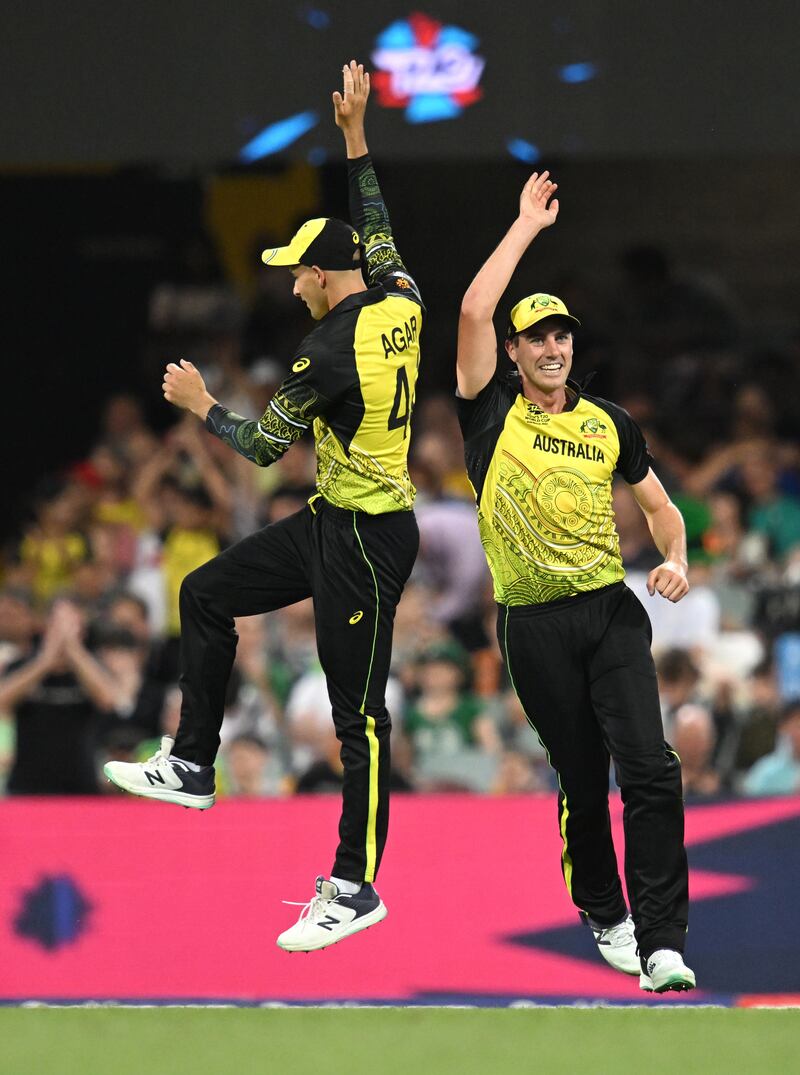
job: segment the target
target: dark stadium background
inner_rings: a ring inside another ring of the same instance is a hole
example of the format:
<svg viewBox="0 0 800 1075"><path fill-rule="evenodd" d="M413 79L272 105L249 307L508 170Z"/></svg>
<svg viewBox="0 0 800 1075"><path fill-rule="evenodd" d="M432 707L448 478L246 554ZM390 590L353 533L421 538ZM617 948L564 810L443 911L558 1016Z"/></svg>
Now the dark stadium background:
<svg viewBox="0 0 800 1075"><path fill-rule="evenodd" d="M294 162L317 161L320 210L346 216L345 182L337 133L330 118L329 93L338 84L340 62L352 55L369 62L376 35L415 6L389 2L209 4L65 5L38 1L16 9L0 44L0 83L7 106L0 117L0 220L5 266L5 440L13 449L6 472L5 532L19 522L21 499L43 470L78 459L88 447L102 402L113 389L132 388L145 394L154 423L169 422L152 370L141 369L143 325L148 294L173 267L180 247L203 230L205 192L212 176L276 174ZM482 99L453 121L411 125L400 110L371 106L368 133L404 256L421 281L430 310L421 393L450 385L457 306L464 287L503 229L530 166L512 158L506 144L515 137L535 146L561 183L563 209L558 231L540 241L537 280L546 287L576 270L598 281L614 278L618 252L634 242L665 243L676 261L722 278L735 297L745 330L765 344L794 324L800 281L800 218L795 205L800 166L800 127L797 123L796 11L778 0L762 4L610 3L584 1L547 8L524 3L442 2L422 8L429 16L467 28L480 40L476 52L485 59ZM260 128L308 108L319 114L317 126L282 153L244 168L238 152ZM562 81L559 71L579 63L593 65L592 77L575 85ZM523 267L517 278L523 290L533 269ZM297 220L289 213L280 240Z"/></svg>

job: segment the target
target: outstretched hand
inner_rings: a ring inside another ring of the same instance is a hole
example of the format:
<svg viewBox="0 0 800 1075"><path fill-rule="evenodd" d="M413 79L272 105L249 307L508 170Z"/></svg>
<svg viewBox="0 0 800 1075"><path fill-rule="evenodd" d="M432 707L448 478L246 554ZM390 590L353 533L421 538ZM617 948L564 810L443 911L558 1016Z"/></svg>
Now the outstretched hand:
<svg viewBox="0 0 800 1075"><path fill-rule="evenodd" d="M541 174L534 172L525 185L520 197L520 218L536 223L541 228L550 227L556 220L559 209L559 203L557 199L551 200L557 189L558 185L549 179L550 172L546 171Z"/></svg>
<svg viewBox="0 0 800 1075"><path fill-rule="evenodd" d="M362 127L370 88L370 77L362 65L351 59L350 64L343 67L343 92L334 91L332 97L334 108L334 117L336 124L346 133L358 130Z"/></svg>

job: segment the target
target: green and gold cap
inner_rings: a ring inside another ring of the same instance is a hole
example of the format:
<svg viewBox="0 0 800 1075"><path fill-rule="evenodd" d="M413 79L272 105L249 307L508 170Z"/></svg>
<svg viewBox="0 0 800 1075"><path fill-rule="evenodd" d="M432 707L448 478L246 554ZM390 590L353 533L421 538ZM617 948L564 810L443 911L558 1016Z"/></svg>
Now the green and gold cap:
<svg viewBox="0 0 800 1075"><path fill-rule="evenodd" d="M575 325L580 326L580 321L570 314L564 302L558 296L542 293L537 293L526 297L516 304L511 311L506 337L510 339L545 318L556 316L564 318Z"/></svg>
<svg viewBox="0 0 800 1075"><path fill-rule="evenodd" d="M360 240L358 233L348 224L335 218L316 218L307 221L301 226L286 246L264 250L262 254L262 261L269 266L317 266L323 270L337 271L358 269L361 263Z"/></svg>

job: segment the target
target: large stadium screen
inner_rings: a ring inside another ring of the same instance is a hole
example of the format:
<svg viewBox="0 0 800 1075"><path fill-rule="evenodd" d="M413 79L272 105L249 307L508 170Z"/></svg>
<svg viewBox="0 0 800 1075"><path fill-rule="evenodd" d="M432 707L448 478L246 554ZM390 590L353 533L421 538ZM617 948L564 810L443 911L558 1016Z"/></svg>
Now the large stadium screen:
<svg viewBox="0 0 800 1075"><path fill-rule="evenodd" d="M2 67L7 99L15 102L3 115L0 162L8 164L150 161L181 162L254 161L285 153L319 162L341 150L328 105L343 62L355 56L374 72L370 133L383 158L493 158L510 154L533 164L538 157L774 153L800 150L800 131L791 114L798 80L794 51L798 17L789 4L766 0L756 16L742 4L729 5L722 20L717 5L697 5L685 0L651 6L627 0L611 4L580 0L554 7L523 3L485 4L472 0L397 3L387 0L256 2L197 6L144 0L134 10L92 5L91 14L69 5L33 4L42 10L12 25L4 42L8 55Z"/></svg>

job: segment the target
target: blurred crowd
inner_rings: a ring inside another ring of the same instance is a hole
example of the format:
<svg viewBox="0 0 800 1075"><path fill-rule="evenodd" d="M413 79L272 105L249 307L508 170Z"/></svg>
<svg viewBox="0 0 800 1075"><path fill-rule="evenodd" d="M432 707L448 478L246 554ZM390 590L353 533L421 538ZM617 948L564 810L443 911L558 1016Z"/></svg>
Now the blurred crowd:
<svg viewBox="0 0 800 1075"><path fill-rule="evenodd" d="M576 344L576 373L597 370L604 392L627 408L645 431L658 473L687 520L692 590L678 606L646 594L646 575L660 561L641 512L624 482L615 488L615 510L628 583L650 612L666 737L681 757L686 798L800 793L800 410L798 338L751 335L737 323L734 306L714 283L679 278L661 251L639 248L624 255L625 296L612 308L576 277L561 281L558 291L584 323ZM109 398L94 446L84 459L42 479L31 498L28 524L4 550L0 594L0 787L8 794L115 794L100 774L106 759L144 760L176 726L180 715L178 594L182 577L249 532L301 508L314 490L314 443L302 439L273 467L261 470L206 433L193 416L182 418L165 434L154 433L136 396ZM387 703L393 720L393 779L396 790L522 793L556 789L555 775L505 676L495 636L491 585L481 546L452 395L426 393L423 374L410 460L422 539L418 563L399 607ZM342 771L323 674L317 660L311 601L266 615L238 620L238 649L227 697L216 783L222 796L270 796L339 791ZM237 412L257 418L285 372L285 361L307 326L286 285L268 273L246 316L224 284L165 284L152 295L146 362L154 375L177 355L195 360L214 395Z"/></svg>

